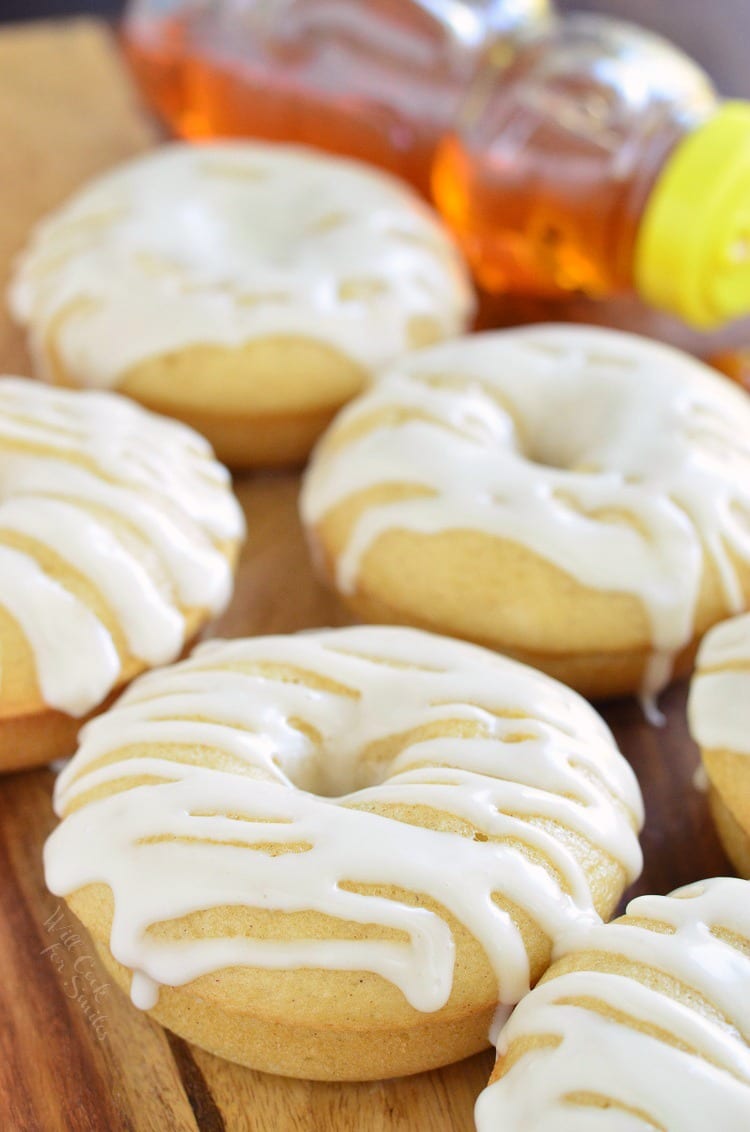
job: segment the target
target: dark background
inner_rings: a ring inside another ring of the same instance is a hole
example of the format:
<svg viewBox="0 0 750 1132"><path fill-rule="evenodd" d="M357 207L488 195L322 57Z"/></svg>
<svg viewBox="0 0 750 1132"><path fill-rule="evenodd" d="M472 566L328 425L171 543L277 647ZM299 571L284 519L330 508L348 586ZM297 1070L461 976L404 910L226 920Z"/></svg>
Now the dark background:
<svg viewBox="0 0 750 1132"><path fill-rule="evenodd" d="M750 98L750 0L558 0L558 8L563 11L582 10L607 12L642 24L662 33L679 45L700 62L716 80L725 94ZM0 0L0 21L27 19L38 17L86 12L91 12L115 18L125 6L120 0L30 0Z"/></svg>

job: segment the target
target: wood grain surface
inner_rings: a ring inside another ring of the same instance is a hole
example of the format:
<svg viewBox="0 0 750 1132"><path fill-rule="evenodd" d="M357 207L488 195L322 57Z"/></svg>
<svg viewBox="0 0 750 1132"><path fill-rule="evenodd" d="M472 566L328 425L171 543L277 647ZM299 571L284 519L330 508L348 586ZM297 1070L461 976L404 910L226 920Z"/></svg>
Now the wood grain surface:
<svg viewBox="0 0 750 1132"><path fill-rule="evenodd" d="M7 777L0 782L0 1125L1 1132L173 1132L468 1132L473 1128L472 1109L493 1063L490 1052L428 1075L377 1083L333 1085L271 1078L218 1060L162 1030L106 981L89 941L43 885L41 847L54 822L50 802L53 774L45 770ZM149 143L152 131L139 115L107 35L91 24L0 34L0 280L34 217L93 171ZM635 890L657 892L728 869L711 827L704 798L691 784L698 757L685 731L685 687L676 687L663 699L669 725L660 731L647 726L633 702L612 703L603 711L643 785L649 817L643 840L647 867ZM250 529L231 609L211 630L225 636L259 634L346 623L346 617L334 597L321 589L312 575L296 514L297 477L281 475L247 478L236 484ZM18 337L0 315L0 370L27 368ZM46 93L43 109L37 103L34 75Z"/></svg>

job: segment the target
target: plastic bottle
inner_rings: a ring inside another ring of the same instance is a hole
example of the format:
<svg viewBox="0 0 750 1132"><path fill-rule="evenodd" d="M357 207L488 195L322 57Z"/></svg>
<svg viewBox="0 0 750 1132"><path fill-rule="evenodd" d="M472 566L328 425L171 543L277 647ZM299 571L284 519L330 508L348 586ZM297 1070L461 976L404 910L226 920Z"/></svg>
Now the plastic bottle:
<svg viewBox="0 0 750 1132"><path fill-rule="evenodd" d="M456 110L489 44L503 44L509 51L522 35L546 22L550 0L203 0L135 0L127 10L124 28L125 45L137 77L146 94L176 132L186 137L249 136L306 143L368 161L401 175L426 193L435 145L453 123Z"/></svg>
<svg viewBox="0 0 750 1132"><path fill-rule="evenodd" d="M459 112L456 127L438 147L431 181L436 201L463 244L479 281L490 291L552 297L578 290L597 297L632 291L648 303L701 328L714 327L750 310L750 104L720 102L708 78L693 62L667 42L639 28L602 17L579 14L557 22L548 32L514 53L498 49L480 71Z"/></svg>

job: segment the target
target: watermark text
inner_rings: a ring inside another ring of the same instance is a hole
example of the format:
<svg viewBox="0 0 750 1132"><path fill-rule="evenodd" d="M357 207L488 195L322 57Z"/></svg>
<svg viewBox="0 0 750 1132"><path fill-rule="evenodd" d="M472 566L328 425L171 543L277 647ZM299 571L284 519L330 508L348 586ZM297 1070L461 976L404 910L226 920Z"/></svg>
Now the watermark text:
<svg viewBox="0 0 750 1132"><path fill-rule="evenodd" d="M103 1008L112 985L102 979L98 962L87 946L87 942L67 917L63 906L59 905L43 924L44 930L50 941L40 952L40 956L46 958L60 975L65 996L75 1002L93 1029L98 1041L103 1042L108 1036L106 1015Z"/></svg>

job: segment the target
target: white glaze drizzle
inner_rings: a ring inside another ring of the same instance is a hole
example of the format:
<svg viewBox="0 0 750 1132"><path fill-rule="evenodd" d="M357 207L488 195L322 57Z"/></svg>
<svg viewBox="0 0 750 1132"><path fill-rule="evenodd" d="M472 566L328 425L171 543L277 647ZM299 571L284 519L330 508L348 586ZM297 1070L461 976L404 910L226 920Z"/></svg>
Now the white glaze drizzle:
<svg viewBox="0 0 750 1132"><path fill-rule="evenodd" d="M494 1013L488 1035L490 1044L496 1046L501 1033L509 1018L514 1008L514 1004L510 1004L499 1002Z"/></svg>
<svg viewBox="0 0 750 1132"><path fill-rule="evenodd" d="M692 778L692 783L693 787L698 793L707 794L710 788L710 781L704 766L699 763L694 772Z"/></svg>
<svg viewBox="0 0 750 1132"><path fill-rule="evenodd" d="M666 897L646 896L630 902L627 914L672 928L661 931L624 923L578 928L558 946L558 955L584 951L603 952L663 973L697 993L718 1013L714 1017L672 997L669 991L645 985L629 975L590 970L567 972L542 982L518 1006L502 1032L498 1048L502 1055L516 1039L541 1035L562 1039L556 1047L536 1048L521 1055L508 1071L481 1094L476 1107L477 1132L654 1132L702 1132L716 1126L724 1132L746 1132L750 1121L750 890L749 882L721 877L694 885ZM655 1027L689 1047L689 1051L594 1010L577 1000L595 1001L647 1026ZM615 1102L611 1107L591 1107L569 1098L575 1093L592 1093ZM724 928L746 942L744 952L713 932Z"/></svg>
<svg viewBox="0 0 750 1132"><path fill-rule="evenodd" d="M154 416L115 395L52 390L26 379L0 377L0 605L16 620L32 649L41 694L48 705L79 717L100 703L118 680L123 666L109 630L85 602L35 560L35 546L49 550L92 584L121 628L129 654L146 664L161 664L176 658L185 643L185 612L190 608L215 613L223 609L231 594L231 566L217 543L241 538L243 521L224 469L212 459L209 445L189 429ZM15 535L32 541L23 551L3 543ZM125 524L128 534L108 520L109 515Z"/></svg>
<svg viewBox="0 0 750 1132"><path fill-rule="evenodd" d="M300 507L306 524L316 526L337 503L378 484L404 484L426 489L429 494L368 506L354 525L337 565L337 583L344 592L354 592L364 556L384 532L397 529L431 533L452 529L480 530L522 544L589 587L632 594L642 602L650 621L654 654L644 680L644 695L654 695L669 681L674 653L691 640L705 559L717 568L728 612L742 609L744 598L733 557L750 563L750 402L744 393L687 355L645 339L599 328L549 325L477 335L412 354L395 365L377 385L341 413L308 470ZM336 447L336 436L382 410L383 420ZM406 411L399 424L388 410ZM632 515L637 525L622 521L621 515Z"/></svg>
<svg viewBox="0 0 750 1132"><path fill-rule="evenodd" d="M55 345L69 372L85 385L112 386L136 363L193 344L238 345L271 335L305 336L333 345L371 371L409 348L409 322L414 317L431 317L446 337L463 331L474 303L463 264L436 217L405 185L365 166L302 149L254 142L166 145L119 168L91 184L39 226L19 265L9 297L15 316L30 328L34 358L43 376L49 376L46 342L54 317L74 303L82 304L55 336Z"/></svg>
<svg viewBox="0 0 750 1132"><path fill-rule="evenodd" d="M581 864L548 823L561 823L616 860L630 877L640 870L640 853L634 829L643 820L638 786L603 722L579 696L541 674L470 645L403 628L357 628L203 644L188 662L139 678L113 709L84 728L81 748L57 780L56 809L64 818L44 849L47 884L60 896L97 881L111 886L116 908L109 945L115 958L138 974L132 996L138 1005L152 1004L154 984L182 985L204 973L235 965L375 971L396 985L416 1009L433 1012L445 1004L451 991L455 948L448 924L432 910L342 889L342 882L398 886L441 903L480 940L496 972L501 1000L514 1003L529 987L529 965L521 934L490 896L497 891L518 904L553 938L573 922L598 919ZM238 937L159 943L147 927L201 909L225 905L316 911L348 921L390 926L406 933L409 942L293 939L284 942ZM461 818L482 835L477 839L407 824L383 812L391 804L426 806ZM446 720L445 735L406 742L387 766L363 758L372 743ZM203 747L239 761L239 769L219 771L181 761L181 752ZM332 692L257 671L258 664L318 674L341 689ZM84 795L98 785L148 775L161 780L87 803ZM492 838L518 838L553 864L551 873L507 842ZM271 855L252 847L265 843L310 844L310 850ZM482 736L451 736L449 723L458 720L480 725ZM100 761L137 743L133 756ZM157 744L170 744L174 758L160 758Z"/></svg>
<svg viewBox="0 0 750 1132"><path fill-rule="evenodd" d="M721 623L713 628L703 640L696 661L696 672L691 682L688 704L688 716L692 737L703 750L726 750L750 756L750 614L744 614Z"/></svg>

